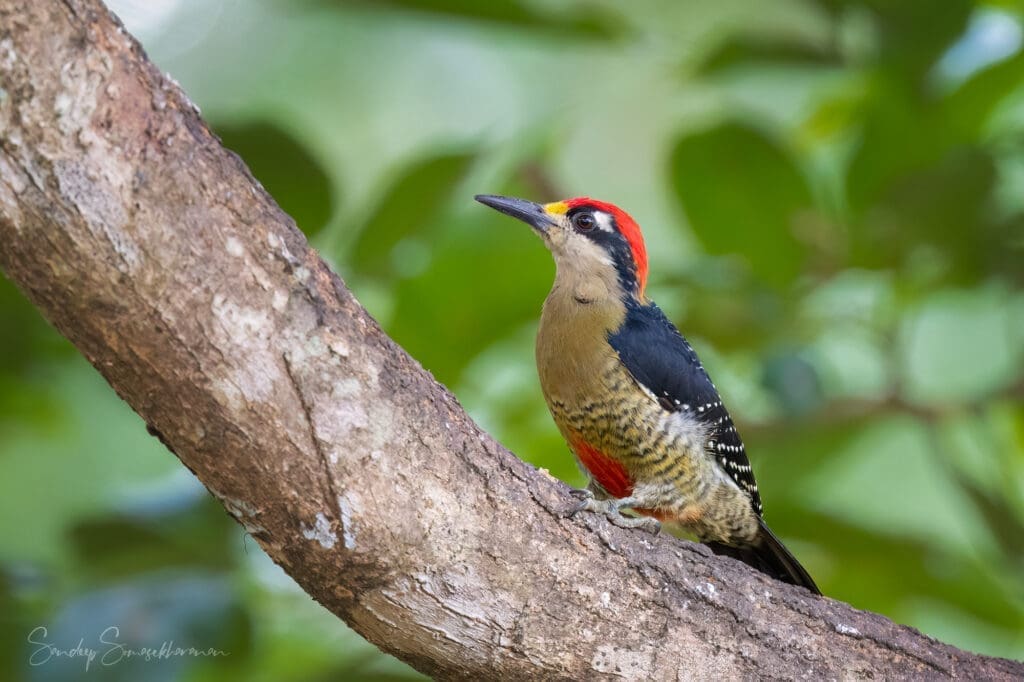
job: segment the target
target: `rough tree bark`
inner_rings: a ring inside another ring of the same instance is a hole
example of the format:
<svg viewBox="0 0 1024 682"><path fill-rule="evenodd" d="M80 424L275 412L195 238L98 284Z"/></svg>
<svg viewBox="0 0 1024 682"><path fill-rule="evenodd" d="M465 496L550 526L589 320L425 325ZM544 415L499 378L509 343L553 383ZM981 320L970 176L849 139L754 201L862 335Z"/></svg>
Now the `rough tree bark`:
<svg viewBox="0 0 1024 682"><path fill-rule="evenodd" d="M591 514L562 518L573 502L564 485L523 463L475 426L452 397L383 333L234 155L222 148L174 82L158 71L119 23L97 0L0 0L0 266L56 327L74 343L161 439L306 591L369 640L430 675L577 678L603 675L630 678L842 677L1010 679L1024 677L1024 664L965 653L884 618L775 582L693 544L621 529Z"/></svg>

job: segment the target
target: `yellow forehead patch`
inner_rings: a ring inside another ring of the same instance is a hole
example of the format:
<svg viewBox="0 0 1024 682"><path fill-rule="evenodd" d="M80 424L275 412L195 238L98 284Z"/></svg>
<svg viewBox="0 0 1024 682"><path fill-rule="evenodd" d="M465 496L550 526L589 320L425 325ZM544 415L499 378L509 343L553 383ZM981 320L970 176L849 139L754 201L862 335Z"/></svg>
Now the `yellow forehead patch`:
<svg viewBox="0 0 1024 682"><path fill-rule="evenodd" d="M543 208L547 213L557 215L563 215L567 212L569 208L567 203L563 201L545 204Z"/></svg>

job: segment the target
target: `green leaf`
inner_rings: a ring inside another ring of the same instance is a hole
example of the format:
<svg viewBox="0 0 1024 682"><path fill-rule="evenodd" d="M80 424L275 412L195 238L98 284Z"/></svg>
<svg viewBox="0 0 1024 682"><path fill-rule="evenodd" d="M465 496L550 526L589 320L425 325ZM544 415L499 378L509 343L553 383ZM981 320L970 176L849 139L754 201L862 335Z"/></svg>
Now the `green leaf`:
<svg viewBox="0 0 1024 682"><path fill-rule="evenodd" d="M928 253L926 247L931 246L938 274L946 281L971 282L985 276L1000 257L1008 226L992 217L989 206L996 179L995 164L987 152L977 148L956 150L933 165L928 165L890 181L867 212L854 236L853 263L873 267L896 267L908 264L909 260Z"/></svg>
<svg viewBox="0 0 1024 682"><path fill-rule="evenodd" d="M331 219L335 210L331 177L312 153L290 134L267 120L247 123L221 123L213 127L225 146L239 154L255 176L285 212L289 214L308 237L312 237L321 231Z"/></svg>
<svg viewBox="0 0 1024 682"><path fill-rule="evenodd" d="M139 509L126 509L115 514L82 520L73 526L68 535L80 566L77 572L79 579L86 575L95 584L120 580L135 574L172 567L226 570L233 567L245 540L244 531L225 514L222 507L203 491L198 498L191 492L177 495L184 504L181 508L172 508L156 514L148 514Z"/></svg>
<svg viewBox="0 0 1024 682"><path fill-rule="evenodd" d="M834 43L823 44L804 40L797 40L796 36L772 35L767 36L753 35L736 37L723 43L714 51L705 57L697 68L697 73L707 76L716 74L738 66L764 68L769 65L780 64L798 64L806 66L837 66L840 58Z"/></svg>
<svg viewBox="0 0 1024 682"><path fill-rule="evenodd" d="M946 291L937 293L928 298L920 308L908 314L900 339L904 390L910 399L923 404L962 403L978 399L1010 383L1019 375L1024 354L1012 336L1008 297L999 290L987 288L976 290Z"/></svg>
<svg viewBox="0 0 1024 682"><path fill-rule="evenodd" d="M839 18L845 13L869 11L880 40L880 53L877 60L912 87L918 85L942 53L964 30L974 4L968 0L900 0L896 2L889 0L819 0L818 4L832 12Z"/></svg>
<svg viewBox="0 0 1024 682"><path fill-rule="evenodd" d="M354 271L360 275L393 277L402 271L402 262L409 255L394 251L406 237L421 241L431 237L430 231L437 223L455 188L475 157L469 153L451 153L428 157L409 165L395 179L379 201L376 209L365 223L356 242L352 247L348 259Z"/></svg>
<svg viewBox="0 0 1024 682"><path fill-rule="evenodd" d="M80 520L115 509L141 490L180 490L194 485L177 460L157 440L146 433L145 424L111 389L99 374L81 357L54 367L47 397L55 407L55 424L44 429L32 424L0 430L0 456L6 476L0 477L0 534L5 558L59 566L70 551L63 532Z"/></svg>
<svg viewBox="0 0 1024 682"><path fill-rule="evenodd" d="M395 291L395 310L386 331L444 383L452 386L459 380L462 370L477 352L529 322L535 322L553 278L552 257L528 227L483 207L473 207L460 222L453 217L442 242L436 245L435 254L422 274L401 281Z"/></svg>
<svg viewBox="0 0 1024 682"><path fill-rule="evenodd" d="M1017 92L1024 81L1024 51L1013 57L993 65L981 71L950 94L942 104L946 124L963 139L977 139L984 134L984 129L989 117L998 105L1008 97Z"/></svg>
<svg viewBox="0 0 1024 682"><path fill-rule="evenodd" d="M787 285L802 271L806 250L796 237L798 223L813 210L812 198L804 177L784 151L763 134L735 123L728 123L678 141L672 156L672 176L675 189L694 231L709 253L717 255L737 254L758 277L777 286Z"/></svg>
<svg viewBox="0 0 1024 682"><path fill-rule="evenodd" d="M564 39L601 39L606 40L621 36L623 32L623 22L610 10L591 5L586 12L567 12L561 15L543 10L545 5L517 0L491 0L487 2L470 0L317 0L324 4L336 4L342 6L364 6L377 10L385 9L434 15L447 20L459 19L498 24L548 33Z"/></svg>

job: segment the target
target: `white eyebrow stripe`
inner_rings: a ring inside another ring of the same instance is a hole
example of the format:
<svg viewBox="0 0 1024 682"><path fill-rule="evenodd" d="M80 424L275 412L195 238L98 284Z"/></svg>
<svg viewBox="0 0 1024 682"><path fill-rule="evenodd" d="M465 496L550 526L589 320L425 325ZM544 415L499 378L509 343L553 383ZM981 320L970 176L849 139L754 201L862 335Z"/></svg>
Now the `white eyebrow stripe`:
<svg viewBox="0 0 1024 682"><path fill-rule="evenodd" d="M594 216L598 226L602 230L608 232L613 232L612 221L612 216L606 212L600 211L594 211Z"/></svg>

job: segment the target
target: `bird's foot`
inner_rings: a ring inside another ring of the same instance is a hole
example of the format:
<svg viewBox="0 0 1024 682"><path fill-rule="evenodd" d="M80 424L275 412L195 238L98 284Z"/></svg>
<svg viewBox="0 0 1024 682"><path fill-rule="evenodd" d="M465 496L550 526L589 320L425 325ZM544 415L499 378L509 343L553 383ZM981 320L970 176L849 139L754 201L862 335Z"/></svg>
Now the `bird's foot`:
<svg viewBox="0 0 1024 682"><path fill-rule="evenodd" d="M631 497L619 498L597 499L589 489L575 489L570 492L575 497L580 498L580 502L568 512L567 516L571 517L582 511L588 511L604 515L612 524L624 528L638 528L656 535L660 530L661 524L657 519L650 517L640 517L626 516L621 513L621 509L636 506L639 500Z"/></svg>

